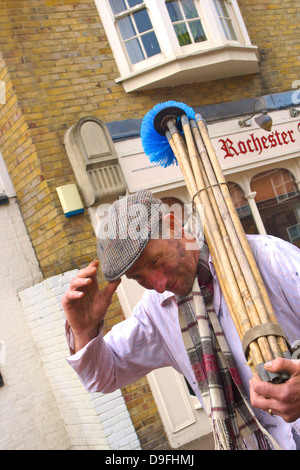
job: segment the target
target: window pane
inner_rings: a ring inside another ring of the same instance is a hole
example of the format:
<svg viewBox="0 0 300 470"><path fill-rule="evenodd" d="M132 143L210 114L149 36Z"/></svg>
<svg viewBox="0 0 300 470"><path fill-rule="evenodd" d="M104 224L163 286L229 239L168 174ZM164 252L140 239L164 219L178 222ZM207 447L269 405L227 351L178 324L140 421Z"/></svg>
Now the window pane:
<svg viewBox="0 0 300 470"><path fill-rule="evenodd" d="M300 240L300 224L298 224L287 228L287 231L289 236L290 242L295 244L297 245Z"/></svg>
<svg viewBox="0 0 300 470"><path fill-rule="evenodd" d="M226 27L226 21L224 19L220 18L220 20L223 30L224 33L227 40L228 39L229 41L230 37L228 31Z"/></svg>
<svg viewBox="0 0 300 470"><path fill-rule="evenodd" d="M238 39L232 23L232 20L224 0L214 0L215 7L217 11L226 39L231 40L236 40Z"/></svg>
<svg viewBox="0 0 300 470"><path fill-rule="evenodd" d="M187 27L184 23L175 25L173 25L180 45L181 46L187 45L192 43Z"/></svg>
<svg viewBox="0 0 300 470"><path fill-rule="evenodd" d="M237 40L238 39L235 31L233 27L232 22L233 21L229 20L227 22L227 26L229 31L230 37L230 39L235 40Z"/></svg>
<svg viewBox="0 0 300 470"><path fill-rule="evenodd" d="M120 34L123 40L130 60L132 64L137 63L161 52L153 27L146 8L143 8L131 13L128 7L127 11L121 15L117 22ZM140 0L125 0L126 6L130 5L130 7L137 5L143 5L144 2ZM121 5L114 4L115 10L117 10L117 6Z"/></svg>
<svg viewBox="0 0 300 470"><path fill-rule="evenodd" d="M157 40L154 32L150 32L142 36L141 37L147 56L150 57L157 54L161 52L160 47Z"/></svg>
<svg viewBox="0 0 300 470"><path fill-rule="evenodd" d="M147 31L151 29L152 29L152 24L149 18L149 17L148 13L146 9L141 10L141 11L134 13L134 19L136 23L137 28L140 34L141 33Z"/></svg>
<svg viewBox="0 0 300 470"><path fill-rule="evenodd" d="M229 16L226 4L225 4L224 0L218 0L217 2L219 6L220 16L229 17Z"/></svg>
<svg viewBox="0 0 300 470"><path fill-rule="evenodd" d="M128 54L132 64L134 64L141 61L145 59L144 55L138 40L139 39L135 38L125 43Z"/></svg>
<svg viewBox="0 0 300 470"><path fill-rule="evenodd" d="M123 39L125 40L130 38L136 35L136 32L130 16L126 16L118 21L118 25Z"/></svg>
<svg viewBox="0 0 300 470"><path fill-rule="evenodd" d="M143 2L143 0L128 0L128 4L130 8L139 4L142 4Z"/></svg>
<svg viewBox="0 0 300 470"><path fill-rule="evenodd" d="M245 231L245 233L250 234L256 234L258 233L256 225L254 220L247 200L245 197L243 192L239 186L235 183L229 182L228 184L231 197L240 219L243 227Z"/></svg>
<svg viewBox="0 0 300 470"><path fill-rule="evenodd" d="M175 21L183 20L183 16L180 9L178 2L179 1L171 1L166 3L167 8L172 22L177 22Z"/></svg>
<svg viewBox="0 0 300 470"><path fill-rule="evenodd" d="M251 181L251 190L257 193L255 199L258 208L267 233L291 242L298 246L300 245L300 241L298 240L295 232L298 228L292 228L299 223L297 206L298 208L300 200L300 195L295 183L293 175L285 169L274 169L256 175Z"/></svg>
<svg viewBox="0 0 300 470"><path fill-rule="evenodd" d="M205 41L207 39L202 26L201 22L198 19L197 21L193 21L189 22L189 24L193 38L196 43L199 42Z"/></svg>
<svg viewBox="0 0 300 470"><path fill-rule="evenodd" d="M183 46L208 40L207 39L194 0L179 0L175 1L171 1L165 2L178 39L180 46Z"/></svg>
<svg viewBox="0 0 300 470"><path fill-rule="evenodd" d="M199 17L199 15L195 6L194 1L195 0L182 0L182 4L186 18L188 19L197 18Z"/></svg>
<svg viewBox="0 0 300 470"><path fill-rule="evenodd" d="M125 2L125 0L109 0L110 4L111 7L114 14L117 14L121 12L126 10L127 8Z"/></svg>

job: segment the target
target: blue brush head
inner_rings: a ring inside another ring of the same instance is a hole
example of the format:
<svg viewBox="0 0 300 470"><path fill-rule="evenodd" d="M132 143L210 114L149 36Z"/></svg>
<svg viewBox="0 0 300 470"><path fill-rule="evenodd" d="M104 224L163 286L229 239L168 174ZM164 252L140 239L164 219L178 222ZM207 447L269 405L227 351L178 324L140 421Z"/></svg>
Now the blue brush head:
<svg viewBox="0 0 300 470"><path fill-rule="evenodd" d="M157 104L146 114L142 122L141 129L141 138L144 151L152 163L156 163L164 167L167 167L173 164L177 164L176 158L171 148L167 138L162 134L158 124L159 118L158 114L162 113L163 115L168 114L168 108L179 108L184 112L181 114L186 114L189 119L194 119L195 115L194 110L183 103L174 101L169 101ZM180 121L180 117L177 117L179 131L181 128ZM170 114L172 114L172 110L170 110Z"/></svg>

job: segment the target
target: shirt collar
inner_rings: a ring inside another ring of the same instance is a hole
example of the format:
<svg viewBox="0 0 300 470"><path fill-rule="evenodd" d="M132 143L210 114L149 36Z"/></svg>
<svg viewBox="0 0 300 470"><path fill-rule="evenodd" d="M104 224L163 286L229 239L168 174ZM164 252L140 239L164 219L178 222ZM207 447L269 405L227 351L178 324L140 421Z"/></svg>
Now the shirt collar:
<svg viewBox="0 0 300 470"><path fill-rule="evenodd" d="M175 294L171 292L167 291L166 291L161 294L157 294L159 295L159 301L161 306L163 306L170 298L175 297Z"/></svg>

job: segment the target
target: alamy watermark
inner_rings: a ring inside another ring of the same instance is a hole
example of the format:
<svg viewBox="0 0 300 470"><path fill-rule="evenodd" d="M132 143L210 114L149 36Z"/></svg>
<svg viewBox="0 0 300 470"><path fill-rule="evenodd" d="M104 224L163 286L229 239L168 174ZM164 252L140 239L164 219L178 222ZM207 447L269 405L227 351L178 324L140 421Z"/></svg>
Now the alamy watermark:
<svg viewBox="0 0 300 470"><path fill-rule="evenodd" d="M103 204L97 207L97 218L99 222L97 229L97 235L99 239L120 240L129 240L170 239L172 238L177 239L183 238L183 234L196 234L198 243L202 244L204 237L203 233L204 221L204 209L202 204L193 205L175 203L171 205L154 203L150 204L139 203L131 204L125 199L123 204L118 207L110 204ZM189 250L195 249L193 243L188 243L185 247ZM174 221L166 216L171 213L176 219L175 229L174 227ZM157 222L162 219L162 223Z"/></svg>

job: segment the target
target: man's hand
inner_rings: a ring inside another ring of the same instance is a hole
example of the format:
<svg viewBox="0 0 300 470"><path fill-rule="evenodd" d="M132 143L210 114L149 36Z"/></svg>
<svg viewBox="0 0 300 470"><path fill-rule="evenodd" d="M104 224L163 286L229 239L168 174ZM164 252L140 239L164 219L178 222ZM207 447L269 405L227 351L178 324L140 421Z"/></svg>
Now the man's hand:
<svg viewBox="0 0 300 470"><path fill-rule="evenodd" d="M75 352L80 349L98 334L100 323L104 318L111 302L113 295L121 281L109 282L101 292L99 289L97 279L97 269L99 264L99 260L93 260L88 267L79 271L76 277L72 280L68 289L62 299L62 304L66 318L73 332L75 348Z"/></svg>
<svg viewBox="0 0 300 470"><path fill-rule="evenodd" d="M264 365L266 370L273 372L285 371L290 374L290 378L285 383L276 385L266 382L261 381L258 376L254 376L250 381L250 396L252 407L259 408L265 411L272 410L272 414L280 416L288 423L294 422L296 420L300 417L300 360L290 360L278 358Z"/></svg>

